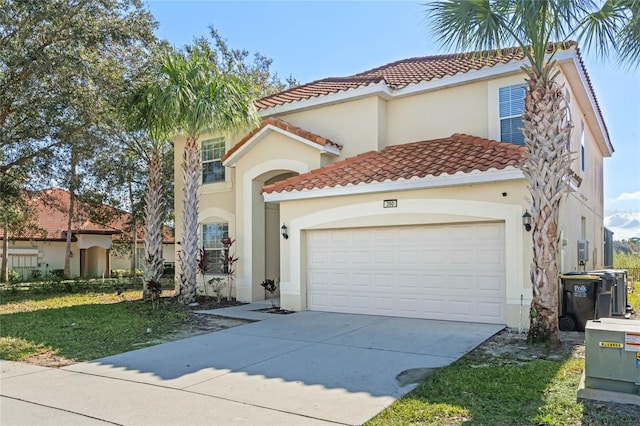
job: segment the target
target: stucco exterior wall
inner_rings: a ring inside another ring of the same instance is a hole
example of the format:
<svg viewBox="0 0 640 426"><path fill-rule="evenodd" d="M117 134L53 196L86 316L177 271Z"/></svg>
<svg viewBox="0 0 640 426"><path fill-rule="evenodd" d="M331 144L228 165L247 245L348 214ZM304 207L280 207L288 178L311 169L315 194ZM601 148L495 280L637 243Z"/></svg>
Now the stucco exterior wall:
<svg viewBox="0 0 640 426"><path fill-rule="evenodd" d="M379 146L384 146L385 136L384 132L385 124L379 120L385 106L385 102L376 96L370 96L365 98L337 104L325 106L304 111L285 114L278 117L304 129L327 138L343 146L342 152L339 158L342 159L354 156L367 151L377 150Z"/></svg>
<svg viewBox="0 0 640 426"><path fill-rule="evenodd" d="M243 300L259 300L264 298L264 291L257 285L266 278L276 278L267 276L267 272L274 273L273 264L265 260L265 253L278 253L277 239L270 238L264 231L267 224L272 227L279 222L273 211L265 224L265 204L260 190L267 181L280 174L292 172L299 174L320 167L322 163L322 156L319 150L301 143L279 133L272 132L237 161L235 170L238 181L236 192L235 234L236 242L235 251L241 260L237 269L236 286L237 296Z"/></svg>
<svg viewBox="0 0 640 426"><path fill-rule="evenodd" d="M463 133L486 138L488 134L487 123L487 111L488 101L486 80L458 86L449 87L421 94L391 100L387 102L387 145L393 145L421 141L450 136L455 133Z"/></svg>
<svg viewBox="0 0 640 426"><path fill-rule="evenodd" d="M12 255L17 254L19 255L26 251L37 253L32 260L36 267L34 268L40 271L41 276L44 276L53 270L60 269L64 269L66 243L61 241L60 242L46 241L35 241L31 244L23 241L9 241L9 270L11 270L12 260ZM79 248L77 242L71 242L71 250L74 256L70 258L71 276L75 277L80 275L80 263Z"/></svg>

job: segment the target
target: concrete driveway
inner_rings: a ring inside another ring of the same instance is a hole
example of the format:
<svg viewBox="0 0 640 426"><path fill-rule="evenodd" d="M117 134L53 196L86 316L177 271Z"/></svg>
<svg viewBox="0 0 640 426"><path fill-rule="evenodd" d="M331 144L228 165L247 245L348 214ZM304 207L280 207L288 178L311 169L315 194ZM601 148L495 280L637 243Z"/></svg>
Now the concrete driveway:
<svg viewBox="0 0 640 426"><path fill-rule="evenodd" d="M95 423L168 425L229 424L362 424L416 385L399 382L396 377L407 370L442 367L454 361L500 330L500 325L479 324L305 311L288 315L265 314L265 320L217 332L163 344L60 369L48 369L3 361L0 392L2 408L0 422L4 426L15 424L90 424ZM24 422L27 411L35 417L32 422ZM37 421L40 410L46 416Z"/></svg>

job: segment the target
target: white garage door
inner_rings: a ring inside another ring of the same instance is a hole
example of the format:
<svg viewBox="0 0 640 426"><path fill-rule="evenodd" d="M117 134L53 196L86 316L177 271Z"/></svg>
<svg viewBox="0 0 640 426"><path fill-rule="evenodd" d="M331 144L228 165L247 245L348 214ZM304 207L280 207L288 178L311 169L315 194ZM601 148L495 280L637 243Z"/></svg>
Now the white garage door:
<svg viewBox="0 0 640 426"><path fill-rule="evenodd" d="M398 227L366 228L313 231L307 231L307 301L309 310L395 316L505 324L506 317L504 226L500 223Z"/></svg>

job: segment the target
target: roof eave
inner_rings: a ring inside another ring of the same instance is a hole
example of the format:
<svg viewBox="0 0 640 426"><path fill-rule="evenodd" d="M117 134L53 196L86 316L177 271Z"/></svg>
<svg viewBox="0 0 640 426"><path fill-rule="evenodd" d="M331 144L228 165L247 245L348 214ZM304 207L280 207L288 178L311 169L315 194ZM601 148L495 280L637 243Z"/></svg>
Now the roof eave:
<svg viewBox="0 0 640 426"><path fill-rule="evenodd" d="M526 61L522 60L497 65L484 67L478 70L472 70L413 84L397 89L390 88L386 83L382 82L339 92L291 102L273 107L257 110L263 118L326 106L342 102L354 100L371 96L378 96L383 99L387 100L440 89L447 87L485 79L497 76L519 72Z"/></svg>
<svg viewBox="0 0 640 426"><path fill-rule="evenodd" d="M263 193L264 202L272 202L289 201L338 196L357 195L364 194L386 192L425 189L497 182L524 179L524 173L518 168L511 166L504 169L490 169L486 171L476 171L468 173L457 173L452 175L444 174L437 176L427 176L422 178L402 179L391 181L364 183L353 185L319 188L297 191Z"/></svg>
<svg viewBox="0 0 640 426"><path fill-rule="evenodd" d="M605 157L609 157L613 154L614 150L602 113L599 107L584 66L581 61L577 50L573 49L567 51L561 52L555 57L560 67L568 78L578 78L581 84L572 87L584 111L589 126L594 132L595 139Z"/></svg>
<svg viewBox="0 0 640 426"><path fill-rule="evenodd" d="M313 148L317 149L320 153L335 156L340 156L341 149L331 144L323 145L316 143L305 138L280 128L271 124L267 124L249 139L226 159L223 162L223 166L228 167L235 167L237 161L245 155L249 150L272 132L278 133L302 143Z"/></svg>

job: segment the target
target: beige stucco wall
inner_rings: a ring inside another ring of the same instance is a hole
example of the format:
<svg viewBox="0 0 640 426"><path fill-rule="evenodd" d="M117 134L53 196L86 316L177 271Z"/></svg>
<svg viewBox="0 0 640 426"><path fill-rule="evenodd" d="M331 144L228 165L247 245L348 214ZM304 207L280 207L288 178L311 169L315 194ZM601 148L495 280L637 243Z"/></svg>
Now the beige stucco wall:
<svg viewBox="0 0 640 426"><path fill-rule="evenodd" d="M458 86L454 86L416 95L387 101L387 144L392 145L445 137L457 133L464 133L481 137L488 137L487 123L488 97L486 80Z"/></svg>
<svg viewBox="0 0 640 426"><path fill-rule="evenodd" d="M53 270L60 269L64 269L66 242L36 241L30 243L22 241L9 241L9 269L11 269L11 260L12 252L18 252L22 249L38 250L36 265L36 269L40 270L42 277ZM74 256L70 258L71 274L72 278L80 275L79 247L77 242L71 242L71 250Z"/></svg>
<svg viewBox="0 0 640 426"><path fill-rule="evenodd" d="M284 114L278 117L308 131L315 133L343 146L339 159L351 157L367 151L377 150L379 146L384 146L385 132L385 124L380 122L379 118L384 115L385 101L374 95L369 97L299 112Z"/></svg>
<svg viewBox="0 0 640 426"><path fill-rule="evenodd" d="M235 218L236 252L241 259L237 271L236 284L237 296L243 300L259 300L265 297L263 290L258 284L266 278L275 278L266 275L265 252L273 253L277 256L277 239L269 238L265 232L265 209L261 189L266 181L280 174L292 172L303 173L321 166L322 156L319 150L276 132L272 132L245 154L236 163L235 172L237 177ZM279 231L278 220L273 213L269 220L269 226L274 227ZM269 273L274 271L269 267Z"/></svg>

